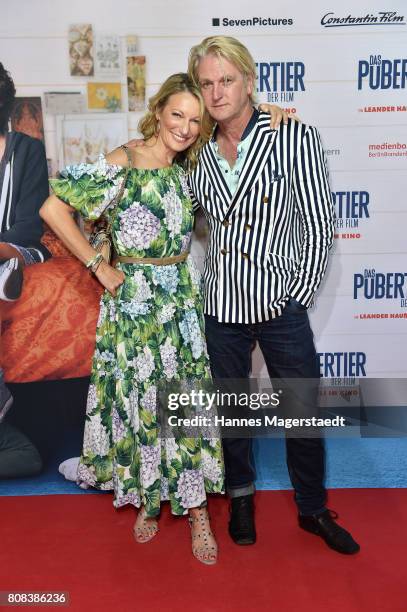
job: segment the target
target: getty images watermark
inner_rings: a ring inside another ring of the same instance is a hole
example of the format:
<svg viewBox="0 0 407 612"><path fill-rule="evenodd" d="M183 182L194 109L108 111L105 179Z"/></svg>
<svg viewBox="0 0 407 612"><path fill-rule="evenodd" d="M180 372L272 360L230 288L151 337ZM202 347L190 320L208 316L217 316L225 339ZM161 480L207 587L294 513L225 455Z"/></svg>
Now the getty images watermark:
<svg viewBox="0 0 407 612"><path fill-rule="evenodd" d="M287 379L247 379L168 381L162 381L157 390L158 409L157 414L160 436L164 438L195 437L250 438L275 437L333 437L358 438L407 437L407 378L385 378L377 379L362 377L357 378Z"/></svg>
<svg viewBox="0 0 407 612"><path fill-rule="evenodd" d="M217 429L222 429L222 437L260 437L270 435L270 430L282 429L287 430L300 429L303 436L304 429L310 432L304 435L316 435L314 431L323 428L346 428L346 417L338 415L324 417L320 415L317 398L317 386L315 381L300 382L300 388L292 381L275 390L256 392L247 389L248 382L244 381L227 381L229 390L215 389L209 389L168 390L162 403L165 407L162 422L166 434L191 437L202 434L207 435L214 435ZM239 391L243 387L247 388Z"/></svg>

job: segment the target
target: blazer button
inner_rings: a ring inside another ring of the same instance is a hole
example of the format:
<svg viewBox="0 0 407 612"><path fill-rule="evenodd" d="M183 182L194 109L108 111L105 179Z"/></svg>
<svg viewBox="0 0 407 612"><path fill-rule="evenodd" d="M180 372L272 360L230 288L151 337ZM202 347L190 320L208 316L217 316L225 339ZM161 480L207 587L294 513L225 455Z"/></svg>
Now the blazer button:
<svg viewBox="0 0 407 612"><path fill-rule="evenodd" d="M222 255L226 255L228 252L226 249L222 248L220 251Z"/></svg>
<svg viewBox="0 0 407 612"><path fill-rule="evenodd" d="M222 223L223 226L225 227L229 227L230 223L228 220L224 220Z"/></svg>
<svg viewBox="0 0 407 612"><path fill-rule="evenodd" d="M249 224L245 224L244 227L244 229L248 231L250 230L252 226Z"/></svg>
<svg viewBox="0 0 407 612"><path fill-rule="evenodd" d="M267 203L269 202L269 198L266 196L264 196L263 199L263 203Z"/></svg>
<svg viewBox="0 0 407 612"><path fill-rule="evenodd" d="M249 259L249 255L246 253L242 253L242 257L245 259Z"/></svg>

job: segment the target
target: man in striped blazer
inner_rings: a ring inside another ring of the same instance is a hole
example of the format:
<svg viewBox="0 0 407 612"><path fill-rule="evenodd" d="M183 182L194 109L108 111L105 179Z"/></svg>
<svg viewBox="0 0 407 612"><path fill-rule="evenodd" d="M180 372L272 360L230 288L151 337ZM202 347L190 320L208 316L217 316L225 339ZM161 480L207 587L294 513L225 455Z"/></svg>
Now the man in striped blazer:
<svg viewBox="0 0 407 612"><path fill-rule="evenodd" d="M248 379L251 367L251 351L254 343L258 341L271 378L319 379L319 368L307 311L325 272L333 236L333 210L325 160L318 132L315 128L290 120L277 131L270 128L270 117L253 109L256 68L248 50L233 37L215 36L190 49L189 72L201 89L208 112L216 123L212 139L203 148L198 165L189 179L195 207L201 206L209 224L209 241L204 270L206 335L214 379ZM335 522L336 515L326 508L326 493L324 485L324 441L315 437L286 437L287 462L298 508L300 527L321 536L330 547L342 553L356 553L360 548L350 534ZM253 502L255 473L251 456L251 439L224 439L227 489L231 500L230 536L237 544L253 544L256 539ZM316 406L316 391L312 398Z"/></svg>

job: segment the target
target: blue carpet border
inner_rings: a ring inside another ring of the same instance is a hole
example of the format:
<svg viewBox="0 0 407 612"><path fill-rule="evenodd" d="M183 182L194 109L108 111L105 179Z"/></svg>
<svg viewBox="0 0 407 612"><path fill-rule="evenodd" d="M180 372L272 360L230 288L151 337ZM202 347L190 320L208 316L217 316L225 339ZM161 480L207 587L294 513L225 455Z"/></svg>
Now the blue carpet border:
<svg viewBox="0 0 407 612"><path fill-rule="evenodd" d="M327 452L327 488L407 488L407 438L373 438L371 439L330 439L326 440ZM54 459L39 477L4 480L0 482L0 496L18 496L68 494L105 494L92 489L82 490L74 483L65 480L57 471L59 463L69 456L61 456ZM257 470L256 489L261 490L291 490L285 460L285 445L282 439L254 440L254 457Z"/></svg>

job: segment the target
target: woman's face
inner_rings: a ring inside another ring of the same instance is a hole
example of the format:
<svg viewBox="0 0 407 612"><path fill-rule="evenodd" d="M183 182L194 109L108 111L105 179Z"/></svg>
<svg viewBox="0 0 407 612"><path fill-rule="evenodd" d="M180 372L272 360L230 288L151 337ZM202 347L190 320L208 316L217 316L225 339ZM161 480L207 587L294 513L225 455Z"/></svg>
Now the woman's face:
<svg viewBox="0 0 407 612"><path fill-rule="evenodd" d="M195 96L188 92L182 92L171 95L163 109L156 114L160 126L158 136L162 141L170 150L178 153L185 150L196 141L200 133L200 105L198 100Z"/></svg>

